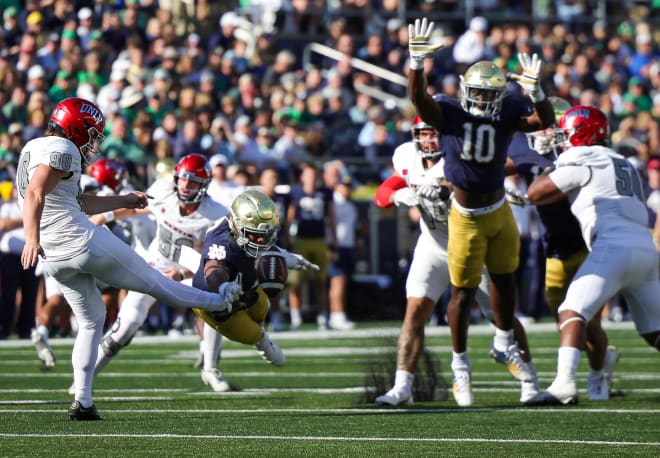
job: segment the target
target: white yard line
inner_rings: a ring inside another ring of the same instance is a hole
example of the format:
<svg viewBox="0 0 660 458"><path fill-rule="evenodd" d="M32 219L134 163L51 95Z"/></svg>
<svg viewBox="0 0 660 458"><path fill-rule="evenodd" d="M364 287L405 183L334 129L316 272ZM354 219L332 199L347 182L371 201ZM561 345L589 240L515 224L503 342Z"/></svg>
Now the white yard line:
<svg viewBox="0 0 660 458"><path fill-rule="evenodd" d="M124 439L128 438L145 439L157 438L170 439L238 440L243 441L247 439L251 440L298 441L349 442L407 442L446 443L453 442L488 443L529 444L551 444L584 445L643 446L659 446L660 442L640 442L624 441L620 442L612 441L545 439L541 440L527 439L502 439L462 437L458 438L431 438L409 437L364 437L334 436L326 437L322 436L242 435L208 435L164 434L74 434L4 434L0 433L0 437L17 438L82 438L86 439L107 438L115 438Z"/></svg>
<svg viewBox="0 0 660 458"><path fill-rule="evenodd" d="M279 341L290 341L335 338L397 338L400 331L400 325L374 328L360 328L348 331L321 331L317 330L301 331L291 331L272 333L273 340ZM164 336L143 336L137 335L130 344L196 343L200 343L197 335L186 335L175 338ZM555 323L532 323L525 327L528 333L558 333ZM470 335L493 335L494 327L489 324L470 325L469 331ZM603 319L603 328L607 330L613 329L628 330L634 330L634 323L630 321L615 323ZM0 348L33 347L29 339L20 340L14 339L0 341ZM450 336L449 328L445 326L426 326L425 335L430 337L439 336ZM52 338L49 342L52 346L73 344L73 337L65 338Z"/></svg>

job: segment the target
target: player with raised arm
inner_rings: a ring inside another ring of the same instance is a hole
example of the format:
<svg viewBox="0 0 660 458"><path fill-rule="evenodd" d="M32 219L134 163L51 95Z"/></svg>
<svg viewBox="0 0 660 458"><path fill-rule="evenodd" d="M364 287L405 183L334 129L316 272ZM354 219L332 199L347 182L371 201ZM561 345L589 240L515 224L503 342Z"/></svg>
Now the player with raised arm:
<svg viewBox="0 0 660 458"><path fill-rule="evenodd" d="M536 207L544 229L543 238L546 259L545 272L545 294L547 303L554 318L558 320L558 309L566 294L569 284L588 253L578 222L570 210L570 204L566 198L553 203ZM556 125L543 130L515 136L509 148L509 157L506 168L512 173L516 173L524 179L528 187L544 170L551 169L559 151L556 139ZM586 325L586 350L589 361L590 371L587 378L588 387L587 392L590 400L608 400L613 372L619 357L619 351L613 346L608 347L608 337L601 324L601 309ZM566 100L558 97L549 97L555 111L555 119L559 120L571 106ZM507 190L507 197L511 203L523 206L529 204L529 200L524 196Z"/></svg>
<svg viewBox="0 0 660 458"><path fill-rule="evenodd" d="M392 158L395 173L381 184L376 192L375 201L379 207L386 207L404 205L418 207L421 214L420 225L421 233L416 244L406 283L406 312L399 337L397 352L397 365L393 387L386 393L376 398L375 403L381 405L412 405L414 376L424 345L424 328L439 299L449 285L449 275L447 261L448 229L447 224L450 188L444 177L444 163L438 132L420 118L416 116L412 129L413 140L397 147ZM521 382L521 402L525 402L538 393L538 384L524 330L519 322L515 319L514 334L524 351L522 356L534 375L533 380ZM491 322L494 318L487 298L489 283L484 270L477 298L484 314ZM459 395L456 400L461 407L471 405L473 399Z"/></svg>
<svg viewBox="0 0 660 458"><path fill-rule="evenodd" d="M139 209L147 207L149 195L139 192L116 196L99 196L81 193L80 177L86 165L96 159L98 144L103 138L105 119L98 107L88 100L78 97L61 100L51 114L45 136L27 142L21 152L16 180L25 228L26 242L21 258L23 269L35 266L39 257L43 260L44 270L56 279L79 324L72 355L75 390L75 399L67 411L71 420L99 420L100 416L92 400L92 384L98 348L102 336L106 310L96 283L96 278L111 286L149 294L170 305L190 308L195 307L210 310L227 310L238 293L237 287L226 287L218 294L199 290L168 279L152 268L127 245L105 228L90 221L87 215L112 211L120 208Z"/></svg>
<svg viewBox="0 0 660 458"><path fill-rule="evenodd" d="M488 60L472 64L460 79L460 101L443 95L428 95L423 61L441 46L429 43L434 24L423 17L409 26L409 50L410 54L409 95L421 118L442 133L442 149L445 154L445 176L452 184L453 198L448 220L449 234L448 258L451 292L447 315L452 336L453 356L452 363L454 396L459 404L470 405L472 400L471 367L467 352L467 333L470 311L481 277L482 266L486 265L491 280L490 297L496 330L491 351L496 360L506 364L509 370L519 381L533 381L533 373L521 357L519 348L513 338L513 322L516 297L515 273L518 263L520 242L517 227L504 193L504 167L509 142L516 131L536 131L554 123L554 112L540 85L541 62L536 55L519 54L519 60L523 71L521 75L512 75L521 85L532 102L533 110L525 100L506 97L506 77L500 68Z"/></svg>
<svg viewBox="0 0 660 458"><path fill-rule="evenodd" d="M259 257L272 250L278 252L285 258L289 269L318 270L318 266L309 262L301 256L279 248L275 245L280 227L279 216L273 201L262 192L255 190L247 190L238 195L232 203L229 215L221 219L209 230L205 239L199 266L193 277L193 286L203 289L217 290L228 284L239 284L241 288L240 298L234 303L231 311L217 313L201 309L193 309L196 314L224 336L236 342L254 346L263 359L272 364L279 366L285 364L285 356L277 344L272 341L264 328L264 322L269 310L269 299L258 281L256 266Z"/></svg>
<svg viewBox="0 0 660 458"><path fill-rule="evenodd" d="M586 323L590 321L608 299L618 292L626 299L638 332L650 346L660 350L660 289L658 257L647 223L648 215L644 201L641 179L633 164L607 146L609 139L609 127L607 117L597 108L590 106L575 106L565 112L558 124L558 134L562 139L563 151L558 158L553 171L536 179L528 190L528 197L535 205L545 205L568 197L572 212L580 223L581 232L589 253L570 283L566 296L558 310L560 335L556 377L548 389L529 401L529 405L573 404L578 402L578 392L575 378L582 348L586 339Z"/></svg>

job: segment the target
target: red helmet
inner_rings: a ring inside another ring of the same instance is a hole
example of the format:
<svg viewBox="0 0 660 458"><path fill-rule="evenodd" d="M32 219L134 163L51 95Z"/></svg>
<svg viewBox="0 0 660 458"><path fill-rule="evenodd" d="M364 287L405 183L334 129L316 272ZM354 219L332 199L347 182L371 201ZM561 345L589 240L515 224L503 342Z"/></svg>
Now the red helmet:
<svg viewBox="0 0 660 458"><path fill-rule="evenodd" d="M412 131L413 142L418 155L425 159L435 159L441 155L439 144L438 132L434 127L424 121L420 116L416 116L413 122ZM419 137L420 130L432 130L436 136L434 140L426 140L423 144Z"/></svg>
<svg viewBox="0 0 660 458"><path fill-rule="evenodd" d="M591 106L578 105L568 109L560 119L558 123L557 135L564 147L581 146L588 146L596 144L601 144L609 138L609 125L608 120L604 113L595 107Z"/></svg>
<svg viewBox="0 0 660 458"><path fill-rule="evenodd" d="M211 171L206 158L199 154L190 154L181 158L174 170L174 180L179 200L185 203L195 203L200 201L205 194L211 179ZM179 188L178 181L180 177L184 177L191 181L202 184L200 188L196 193L189 196L182 195Z"/></svg>
<svg viewBox="0 0 660 458"><path fill-rule="evenodd" d="M105 158L101 158L91 165L90 174L99 184L107 186L115 192L119 191L123 185L123 182L127 174L126 169L122 164L114 160Z"/></svg>
<svg viewBox="0 0 660 458"><path fill-rule="evenodd" d="M72 97L63 100L58 103L51 115L47 126L71 141L77 146L81 153L83 160L83 165L87 165L94 160L96 156L100 154L96 147L97 141L99 145L104 139L105 119L103 114L99 108L93 103L85 99L76 97Z"/></svg>

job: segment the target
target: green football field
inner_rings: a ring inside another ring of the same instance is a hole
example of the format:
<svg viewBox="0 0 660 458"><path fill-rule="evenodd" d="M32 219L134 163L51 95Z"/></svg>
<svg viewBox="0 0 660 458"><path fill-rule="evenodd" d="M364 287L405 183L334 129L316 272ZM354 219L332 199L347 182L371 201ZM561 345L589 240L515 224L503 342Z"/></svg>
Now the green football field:
<svg viewBox="0 0 660 458"><path fill-rule="evenodd" d="M519 405L519 385L502 366L489 359L487 352L493 329L486 325L471 326L469 348L473 369L475 404L470 408L457 408L450 392L450 343L447 327L427 327L428 356L421 368L418 399L412 408L378 408L370 401L381 385L390 383L399 322L361 324L355 331L340 332L303 331L272 334L287 354L287 366L279 368L264 363L252 348L225 340L220 368L236 391L215 394L202 384L199 371L192 366L199 350L195 335L174 340L166 337L136 337L95 381L94 400L104 420L99 422L70 422L65 411L72 399L66 392L72 381L70 359L72 339L52 339L58 361L56 368L43 371L29 341L0 341L0 457L28 456L116 456L335 457L448 456L515 457L660 456L660 356L637 335L630 323L607 325L610 341L622 351L615 375L614 396L607 402L590 402L586 397L587 358L583 357L579 369L580 402L577 406L529 408ZM533 325L527 330L543 389L551 382L555 370L558 335L551 323Z"/></svg>

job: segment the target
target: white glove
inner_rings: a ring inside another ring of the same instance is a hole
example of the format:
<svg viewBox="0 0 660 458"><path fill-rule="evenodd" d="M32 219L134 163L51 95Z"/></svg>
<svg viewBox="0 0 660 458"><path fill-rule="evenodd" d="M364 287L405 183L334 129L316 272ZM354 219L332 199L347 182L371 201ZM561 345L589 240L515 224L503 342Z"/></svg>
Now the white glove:
<svg viewBox="0 0 660 458"><path fill-rule="evenodd" d="M219 286L218 292L221 297L226 305L226 312L231 314L232 304L234 301L238 300L242 292L242 288L240 283L241 275L239 274L235 280L231 282L227 282L223 283Z"/></svg>
<svg viewBox="0 0 660 458"><path fill-rule="evenodd" d="M415 70L422 69L424 59L430 56L436 51L445 45L441 43L430 45L430 39L434 26L434 22L429 22L425 17L422 19L415 19L414 25L409 23L408 27L409 39L410 69Z"/></svg>
<svg viewBox="0 0 660 458"><path fill-rule="evenodd" d="M521 85L525 92L534 103L540 102L541 100L545 99L545 95L540 85L540 78L542 61L535 52L531 57L526 53L519 53L518 59L522 68L522 75L513 73L509 75L511 79L515 80Z"/></svg>
<svg viewBox="0 0 660 458"><path fill-rule="evenodd" d="M290 252L287 250L280 248L280 252L284 257L287 263L287 267L293 270L297 270L310 271L308 270L318 271L320 270L319 266L311 262L299 254Z"/></svg>
<svg viewBox="0 0 660 458"><path fill-rule="evenodd" d="M531 202L527 196L515 189L505 187L506 200L511 204L519 206L524 207L531 204Z"/></svg>
<svg viewBox="0 0 660 458"><path fill-rule="evenodd" d="M402 205L411 206L415 206L419 204L417 193L415 190L409 187L405 187L397 190L393 195L393 203L398 206Z"/></svg>
<svg viewBox="0 0 660 458"><path fill-rule="evenodd" d="M435 200L439 198L440 194L439 188L436 188L431 185L422 185L417 189L417 193L418 197L425 198L429 200Z"/></svg>
<svg viewBox="0 0 660 458"><path fill-rule="evenodd" d="M431 185L424 185L417 189L417 196L431 201L440 200L448 200L451 194L451 192L448 187L441 185L436 187Z"/></svg>

